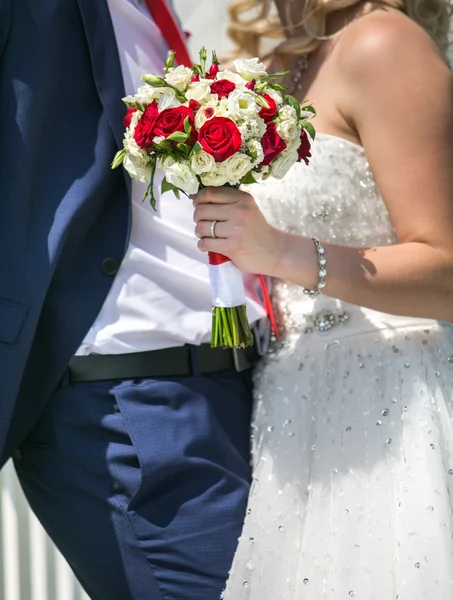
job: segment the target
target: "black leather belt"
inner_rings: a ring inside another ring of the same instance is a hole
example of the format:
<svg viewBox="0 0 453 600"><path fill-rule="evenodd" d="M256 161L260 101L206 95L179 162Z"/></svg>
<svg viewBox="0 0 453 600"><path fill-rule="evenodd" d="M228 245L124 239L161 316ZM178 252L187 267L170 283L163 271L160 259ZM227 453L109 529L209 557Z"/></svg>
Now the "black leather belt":
<svg viewBox="0 0 453 600"><path fill-rule="evenodd" d="M124 379L189 376L199 374L205 374L225 370L243 371L249 368L258 361L259 357L254 346L246 349L230 349L212 348L208 343L200 346L185 346L137 353L114 355L98 355L76 356L72 358L68 366L68 382L72 383L118 379Z"/></svg>

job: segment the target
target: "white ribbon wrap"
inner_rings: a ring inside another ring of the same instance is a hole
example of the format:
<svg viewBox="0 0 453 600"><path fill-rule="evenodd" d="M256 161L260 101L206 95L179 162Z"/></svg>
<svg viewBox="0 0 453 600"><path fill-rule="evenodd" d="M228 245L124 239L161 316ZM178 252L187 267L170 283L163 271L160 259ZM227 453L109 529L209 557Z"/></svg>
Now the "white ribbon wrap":
<svg viewBox="0 0 453 600"><path fill-rule="evenodd" d="M243 278L242 272L230 261L217 265L209 265L209 272L211 285L212 305L216 307L237 307L245 304L246 300Z"/></svg>

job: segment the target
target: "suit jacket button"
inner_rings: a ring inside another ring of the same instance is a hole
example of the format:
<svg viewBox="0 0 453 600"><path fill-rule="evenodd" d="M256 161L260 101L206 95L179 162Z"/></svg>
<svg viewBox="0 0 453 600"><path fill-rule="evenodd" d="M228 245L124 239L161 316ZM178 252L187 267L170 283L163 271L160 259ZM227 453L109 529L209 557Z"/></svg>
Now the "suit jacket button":
<svg viewBox="0 0 453 600"><path fill-rule="evenodd" d="M14 461L20 461L22 458L22 452L18 449L16 449L13 454L13 457Z"/></svg>
<svg viewBox="0 0 453 600"><path fill-rule="evenodd" d="M115 275L118 271L119 269L119 265L118 261L113 258L109 257L108 257L103 260L101 264L101 268L104 274L111 276Z"/></svg>

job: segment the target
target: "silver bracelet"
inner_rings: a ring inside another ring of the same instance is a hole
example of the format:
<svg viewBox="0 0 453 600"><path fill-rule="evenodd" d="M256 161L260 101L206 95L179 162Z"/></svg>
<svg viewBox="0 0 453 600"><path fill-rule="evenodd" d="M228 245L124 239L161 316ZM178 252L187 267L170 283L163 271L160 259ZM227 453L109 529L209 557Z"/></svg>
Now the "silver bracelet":
<svg viewBox="0 0 453 600"><path fill-rule="evenodd" d="M312 239L315 245L317 253L319 268L318 276L319 278L316 290L311 290L304 288L302 292L311 299L317 298L322 292L326 285L326 281L327 273L326 267L327 261L325 257L325 251L323 247L317 238L313 237Z"/></svg>

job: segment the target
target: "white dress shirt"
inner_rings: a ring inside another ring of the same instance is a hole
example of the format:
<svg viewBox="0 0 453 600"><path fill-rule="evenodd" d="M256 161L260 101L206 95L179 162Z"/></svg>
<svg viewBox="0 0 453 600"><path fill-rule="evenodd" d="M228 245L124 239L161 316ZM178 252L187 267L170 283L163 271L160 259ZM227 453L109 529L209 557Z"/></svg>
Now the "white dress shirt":
<svg viewBox="0 0 453 600"><path fill-rule="evenodd" d="M145 185L132 180L132 226L129 247L103 307L77 354L114 354L144 351L179 346L187 343L199 345L210 340L211 322L211 298L206 255L198 250L194 227L192 202L183 196L178 200L171 192L160 196L156 191L157 211L153 211L148 202L142 203ZM141 0L107 0L118 46L126 94L133 94L141 83L141 76L146 73L161 73L168 50L166 43ZM249 299L247 303L248 316L252 322L264 316L266 312L257 301ZM249 289L256 286L256 277L248 282ZM157 175L155 185L157 191L160 187L161 177Z"/></svg>

